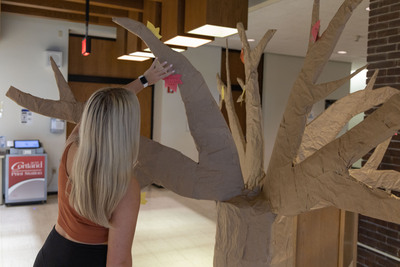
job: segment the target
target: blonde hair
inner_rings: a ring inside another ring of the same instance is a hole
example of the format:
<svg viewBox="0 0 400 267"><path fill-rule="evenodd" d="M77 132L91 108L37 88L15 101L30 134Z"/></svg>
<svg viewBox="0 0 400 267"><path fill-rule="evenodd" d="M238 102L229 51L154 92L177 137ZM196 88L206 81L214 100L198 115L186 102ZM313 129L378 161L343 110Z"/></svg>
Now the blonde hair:
<svg viewBox="0 0 400 267"><path fill-rule="evenodd" d="M69 198L70 203L80 215L104 227L111 227L109 221L113 212L125 193L133 173L133 166L137 159L139 147L140 129L140 107L136 95L122 88L105 88L94 93L88 101L83 112L79 134L79 145L75 156L71 173L71 190Z"/></svg>

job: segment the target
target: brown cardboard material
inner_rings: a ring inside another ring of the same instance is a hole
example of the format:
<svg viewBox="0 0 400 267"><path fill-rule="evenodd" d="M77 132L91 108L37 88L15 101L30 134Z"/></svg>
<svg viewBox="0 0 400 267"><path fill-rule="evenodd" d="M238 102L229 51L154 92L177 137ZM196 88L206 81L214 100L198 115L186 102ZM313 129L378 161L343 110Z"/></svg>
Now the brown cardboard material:
<svg viewBox="0 0 400 267"><path fill-rule="evenodd" d="M388 139L378 145L364 166L360 169L349 170L349 174L356 179L374 188L383 188L387 190L391 190L400 191L400 173L396 171L392 170L376 170L379 166L392 138L388 138Z"/></svg>
<svg viewBox="0 0 400 267"><path fill-rule="evenodd" d="M346 22L349 18L353 10L362 0L348 0L343 3L323 34L315 43L311 43L301 71L293 87L277 137L264 185L264 194L270 202L275 213L286 215L295 215L309 210L316 206L325 206L329 205L383 219L399 221L400 219L385 213L384 208L377 212L372 212L374 204L378 202L396 206L398 202L397 198L385 192L381 192L371 188L357 181L348 174L348 170L353 163L381 142L394 134L400 125L397 103L400 99L396 93L387 88L381 91L390 92L379 101L383 102L389 99L383 106L361 123L343 136L332 141L332 137L310 146L320 150L313 153L305 153L304 160L296 163L297 154L302 151L300 147L306 125L306 118L313 104L336 89L344 79L321 85L315 83L334 48ZM320 128L329 128L331 121L326 121L322 124L323 119L318 119L315 124L321 123ZM367 108L375 104L370 100L363 108ZM310 138L317 138L316 131L311 131ZM350 103L351 96L343 101L345 106ZM372 92L362 92L357 95L368 94ZM329 130L335 130L340 127L334 127Z"/></svg>
<svg viewBox="0 0 400 267"><path fill-rule="evenodd" d="M229 121L230 129L232 133L233 139L237 149L239 157L242 174L245 178L243 171L245 164L245 159L246 141L237 115L235 111L233 98L232 93L231 83L229 65L229 57L228 40L226 40L226 63L225 61L226 69L226 77L227 81L226 86L217 73L217 87L221 96L221 100L220 107L223 101L226 105L226 109ZM224 93L224 98L222 98L222 90ZM245 182L248 179L244 178Z"/></svg>
<svg viewBox="0 0 400 267"><path fill-rule="evenodd" d="M166 187L185 196L201 199L227 200L235 196L240 195L244 186L240 168L239 159L232 137L225 121L202 76L183 55L173 51L162 43L141 23L125 18L115 18L114 22L140 37L160 60L173 64L177 74L182 74L181 79L183 83L179 86L182 99L185 106L189 127L199 153L199 163L195 162L172 149L153 143L151 148L143 149L139 158L138 171L145 173ZM156 162L157 167L153 166Z"/></svg>
<svg viewBox="0 0 400 267"><path fill-rule="evenodd" d="M214 260L214 266L270 266L270 255L269 250L271 242L271 237L272 225L277 215L271 213L265 199L259 198L252 200L242 197L237 197L227 202L217 202L217 230Z"/></svg>
<svg viewBox="0 0 400 267"><path fill-rule="evenodd" d="M346 97L307 126L306 120L313 104L328 95L353 76L323 84L315 83L328 60L352 11L363 0L345 0L321 37L315 42L310 42L304 65L293 87L280 127L267 173L264 172L260 98L258 94L257 67L261 54L274 31L267 32L258 46L251 51L245 33L239 23L238 28L243 45L246 80L239 83L246 92L247 132L245 141L240 129L232 130L232 137L202 77L184 57L165 46L142 24L125 18L119 18L115 21L144 40L156 56L173 64L178 74L182 74L181 96L185 104L190 129L199 151L199 162L194 162L177 151L145 138L141 139L139 162L135 172L142 186L155 182L168 188L177 193L188 197L229 201L217 203L218 216L214 266L275 266L295 266L294 253L296 215L318 208L332 206L400 224L400 216L392 211L400 207L400 199L378 187L398 188L398 172L375 171L385 145L378 147L376 154L367 167L358 171L349 170L352 164L369 151L392 136L400 127L400 94L391 88L371 90L369 86L363 91ZM353 115L379 103L385 103L361 123L337 139L335 132ZM333 131L332 135L314 143L306 140L317 139L320 134L315 129ZM66 101L68 114L58 113L61 118L77 118L70 102ZM318 20L319 0L314 0L312 23ZM23 95L15 101L27 105L34 97L30 95ZM228 84L225 88L225 103L232 108L230 101ZM344 111L338 118L329 115L339 107ZM56 102L51 108L59 109L64 98L60 92L60 102ZM36 112L43 111L43 104L32 105ZM232 126L236 124L233 112L229 117ZM248 189L242 193L243 178ZM354 109L347 106L360 106Z"/></svg>
<svg viewBox="0 0 400 267"><path fill-rule="evenodd" d="M319 208L331 206L394 222L400 222L400 217L390 211L400 206L399 198L385 191L371 187L357 180L349 174L349 169L353 163L381 142L395 133L400 127L399 91L388 87L372 90L372 81L365 90L348 96L341 100L306 127L306 119L314 103L322 99L337 89L365 67L361 68L355 73L337 81L321 84L316 84L317 79L330 56L345 25L353 10L362 0L347 0L343 4L321 37L315 42L310 42L304 65L293 87L280 127L262 192L266 199L272 213L276 213L281 220L275 219L272 227L280 226L284 229L291 229L280 236L278 231L270 231L273 241L265 239L268 244L269 262L253 266L294 266L294 245L296 238L293 225L297 214ZM239 251L246 245L246 251L259 245L250 242L244 243L234 236L235 241L226 242L219 234L220 226L236 215L224 215L226 216L218 220L215 258L220 259L229 254L232 249L230 243L236 243ZM335 139L341 128L354 115L381 103L386 103L361 124L339 138ZM376 184L389 184L395 188L399 173L385 172L380 175L386 178ZM229 264L225 262L214 266L247 266L245 260L238 260ZM319 0L314 2L312 25L318 20ZM249 152L245 146L245 158L255 158L260 155L256 151ZM247 140L254 139L262 148L262 140L247 132ZM246 230L250 223L246 226L230 226L233 232ZM251 65L257 60L245 55L245 64ZM246 36L242 33L244 51L246 51ZM252 113L251 119L259 120L257 113ZM244 170L244 180L249 178ZM226 250L221 249L224 245L228 246ZM241 80L242 87L248 89ZM225 98L226 106L230 98ZM271 223L265 226L270 229ZM246 108L248 99L246 94ZM258 105L257 101L251 105ZM324 134L325 130L329 135Z"/></svg>
<svg viewBox="0 0 400 267"><path fill-rule="evenodd" d="M84 107L84 103L78 102L73 95L72 92L53 59L50 58L51 65L54 73L59 92L60 97L59 101L40 98L31 95L23 92L16 88L11 86L5 95L18 104L32 111L40 114L45 116L57 118L69 121L69 122L78 123L80 119Z"/></svg>
<svg viewBox="0 0 400 267"><path fill-rule="evenodd" d="M297 221L297 216L288 216L278 215L275 219L272 226L271 237L270 253L271 257L270 267L284 267L295 266L296 249Z"/></svg>
<svg viewBox="0 0 400 267"><path fill-rule="evenodd" d="M394 88L388 87L383 87L374 90L370 89L361 90L346 96L332 104L328 109L306 126L296 162L300 162L331 141L335 139L341 130L351 118L360 113L368 110L387 101L392 96L400 93L400 91Z"/></svg>

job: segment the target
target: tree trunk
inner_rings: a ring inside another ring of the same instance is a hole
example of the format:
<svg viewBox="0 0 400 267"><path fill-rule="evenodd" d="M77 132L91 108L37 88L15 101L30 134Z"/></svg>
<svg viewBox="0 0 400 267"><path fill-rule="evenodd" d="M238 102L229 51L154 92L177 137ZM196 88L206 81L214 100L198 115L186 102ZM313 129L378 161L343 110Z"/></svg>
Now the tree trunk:
<svg viewBox="0 0 400 267"><path fill-rule="evenodd" d="M294 231L294 217L278 216L270 211L268 203L263 198L259 197L254 200L249 200L243 197L238 197L228 202L217 202L217 226L216 241L214 253L214 267L289 267L294 266L293 248L294 240L293 229Z"/></svg>

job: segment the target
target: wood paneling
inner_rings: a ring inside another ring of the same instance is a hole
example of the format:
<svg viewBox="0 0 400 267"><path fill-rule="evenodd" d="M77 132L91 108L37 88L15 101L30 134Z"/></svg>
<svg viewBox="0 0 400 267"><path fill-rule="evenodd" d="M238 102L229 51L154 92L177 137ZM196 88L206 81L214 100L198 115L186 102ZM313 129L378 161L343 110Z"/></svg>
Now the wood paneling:
<svg viewBox="0 0 400 267"><path fill-rule="evenodd" d="M342 240L340 248L339 260L344 264L340 265L344 267L352 266L356 266L357 252L357 245L358 237L357 239L358 230L357 232L358 226L358 214L342 210L342 219L341 226ZM353 265L349 264L353 263Z"/></svg>
<svg viewBox="0 0 400 267"><path fill-rule="evenodd" d="M245 29L247 29L248 11L248 0L185 0L185 32L195 29L206 24L223 26L227 27L236 28L236 24L239 22L243 23Z"/></svg>
<svg viewBox="0 0 400 267"><path fill-rule="evenodd" d="M184 29L185 11L185 0L169 0L162 3L161 25L162 25L161 29L162 41L164 42L169 40L178 35L181 36L185 36L189 37L205 39L214 40L214 38L212 37L185 33Z"/></svg>
<svg viewBox="0 0 400 267"><path fill-rule="evenodd" d="M23 15L27 15L40 17L44 17L54 19L58 19L84 23L85 19L85 15L80 14L76 14L63 12L44 9L40 9L28 7L11 5L2 4L2 12L7 12L19 14ZM115 26L115 23L112 22L111 18L91 16L89 20L91 24L94 24L108 26Z"/></svg>
<svg viewBox="0 0 400 267"><path fill-rule="evenodd" d="M338 266L340 222L340 210L333 207L312 211L298 216L297 237L296 266L313 266L336 267Z"/></svg>
<svg viewBox="0 0 400 267"><path fill-rule="evenodd" d="M86 9L85 3L78 3L66 1L42 0L3 0L2 3L6 5L12 5L22 7L41 9L52 11L56 11L65 13L85 15ZM114 8L95 6L91 5L90 8L90 13L92 16L105 17L111 18L116 16L121 17L126 17L129 11Z"/></svg>
<svg viewBox="0 0 400 267"><path fill-rule="evenodd" d="M118 25L117 28L117 49L116 54L117 52L117 57L125 55L128 55L133 52L140 51L141 49L142 40L134 34L130 32L124 28ZM129 12L129 18L139 21L142 21L142 14L137 12Z"/></svg>
<svg viewBox="0 0 400 267"><path fill-rule="evenodd" d="M143 62L136 62L117 59L117 47L115 39L102 39L92 38L91 54L85 57L81 55L81 43L82 37L78 36L70 36L69 41L69 74L85 75L90 76L116 77L121 78L130 78L134 79L140 76L151 65L151 59Z"/></svg>
<svg viewBox="0 0 400 267"><path fill-rule="evenodd" d="M152 23L156 28L161 26L161 11L162 5L160 2L156 2L151 0L144 0L143 13L142 19L141 21L146 25L148 21ZM140 47L143 51L148 46L141 40L140 39L141 43Z"/></svg>
<svg viewBox="0 0 400 267"><path fill-rule="evenodd" d="M143 9L143 0L112 0L114 1L106 0L90 0L91 5L107 7L112 8L122 8L126 10L135 11L140 11L140 13ZM87 1L85 0L66 0L72 2L84 3Z"/></svg>

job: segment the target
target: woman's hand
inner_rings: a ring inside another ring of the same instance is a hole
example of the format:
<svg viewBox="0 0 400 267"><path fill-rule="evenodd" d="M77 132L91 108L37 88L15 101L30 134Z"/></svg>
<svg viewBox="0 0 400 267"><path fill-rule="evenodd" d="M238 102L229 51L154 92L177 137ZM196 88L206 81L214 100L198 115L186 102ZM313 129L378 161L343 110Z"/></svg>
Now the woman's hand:
<svg viewBox="0 0 400 267"><path fill-rule="evenodd" d="M172 69L172 64L167 65L167 62L160 63L157 58L156 58L148 70L147 69L143 75L144 75L148 82L148 85L152 85L159 81L160 80L167 77L175 72L176 71Z"/></svg>
<svg viewBox="0 0 400 267"><path fill-rule="evenodd" d="M140 92L144 87L145 86L153 85L154 84L160 80L167 77L176 71L172 69L172 64L168 65L167 62L160 64L158 60L159 59L155 59L149 69L145 72L143 76L145 77L147 81L147 85L143 85L139 78L130 83L122 87L133 92L136 94Z"/></svg>

